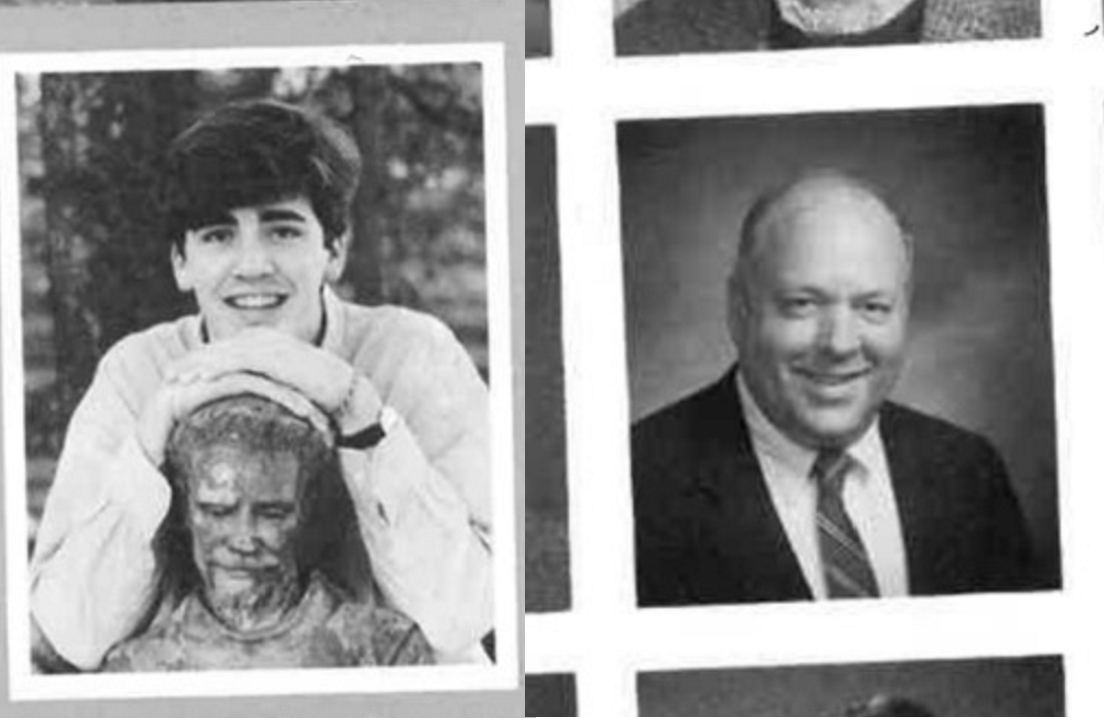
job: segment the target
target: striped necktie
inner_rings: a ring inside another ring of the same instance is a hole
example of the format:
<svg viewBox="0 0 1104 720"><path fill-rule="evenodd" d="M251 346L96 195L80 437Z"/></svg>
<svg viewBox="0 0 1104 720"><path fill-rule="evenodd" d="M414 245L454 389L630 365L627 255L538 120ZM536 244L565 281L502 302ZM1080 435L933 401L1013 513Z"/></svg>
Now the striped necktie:
<svg viewBox="0 0 1104 720"><path fill-rule="evenodd" d="M825 449L819 453L811 471L811 477L817 484L817 516L818 542L828 598L878 597L879 590L868 555L861 539L844 506L842 495L843 485L855 462L847 453L833 449Z"/></svg>

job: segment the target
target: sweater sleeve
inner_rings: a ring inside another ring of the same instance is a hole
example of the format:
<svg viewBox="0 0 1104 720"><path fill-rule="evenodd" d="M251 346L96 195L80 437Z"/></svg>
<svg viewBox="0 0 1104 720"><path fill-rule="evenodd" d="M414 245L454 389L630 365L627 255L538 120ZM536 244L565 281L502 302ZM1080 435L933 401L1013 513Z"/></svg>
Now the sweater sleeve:
<svg viewBox="0 0 1104 720"><path fill-rule="evenodd" d="M143 620L155 596L157 577L151 541L168 509L171 493L167 482L138 445L135 424L138 411L135 383L142 384L117 351L106 355L91 386L72 417L37 539L31 570L31 609L45 639L62 658L84 671L98 668L110 647L130 634Z"/></svg>
<svg viewBox="0 0 1104 720"><path fill-rule="evenodd" d="M379 446L369 451L341 451L344 472L375 578L389 603L415 619L436 652L442 656L461 656L491 630L493 622L492 530L490 488L490 429L487 389L461 345L446 327L427 318L415 334L423 339L403 353L391 377L371 376L385 402L400 418Z"/></svg>

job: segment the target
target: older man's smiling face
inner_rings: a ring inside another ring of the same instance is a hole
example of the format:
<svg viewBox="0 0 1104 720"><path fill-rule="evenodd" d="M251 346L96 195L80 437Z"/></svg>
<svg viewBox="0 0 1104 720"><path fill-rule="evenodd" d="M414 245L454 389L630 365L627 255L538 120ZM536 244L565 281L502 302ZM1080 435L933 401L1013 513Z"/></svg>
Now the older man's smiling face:
<svg viewBox="0 0 1104 720"><path fill-rule="evenodd" d="M322 227L307 198L298 198L234 209L203 226L187 231L182 252L174 249L172 259L175 277L180 290L193 292L209 335L214 339L229 337L248 327L257 326L273 327L309 343L316 339L322 324L321 290L324 283L338 278L344 265L345 245L343 237L335 239L327 246Z"/></svg>
<svg viewBox="0 0 1104 720"><path fill-rule="evenodd" d="M741 261L751 263L744 287L733 290L731 316L733 337L739 349L741 372L754 398L771 422L794 441L811 448L847 445L867 430L895 383L904 359L908 313L910 257L899 225L882 203L867 192L837 181L824 181L796 190L770 213L759 229L760 237L751 256Z"/></svg>

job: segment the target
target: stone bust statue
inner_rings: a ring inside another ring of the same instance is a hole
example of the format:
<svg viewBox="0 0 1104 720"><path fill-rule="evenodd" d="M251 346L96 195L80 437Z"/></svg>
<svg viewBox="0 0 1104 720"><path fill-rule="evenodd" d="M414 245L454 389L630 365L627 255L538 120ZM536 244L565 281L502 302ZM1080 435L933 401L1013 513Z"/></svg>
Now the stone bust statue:
<svg viewBox="0 0 1104 720"><path fill-rule="evenodd" d="M252 394L219 399L199 408L175 426L166 451L166 469L174 490L173 506L158 538L175 599L142 633L114 647L104 663L107 671L148 671L255 668L324 667L432 663L432 653L422 633L410 619L370 598L356 599L322 571L317 539L334 518L321 515L341 478L330 436L275 402Z"/></svg>

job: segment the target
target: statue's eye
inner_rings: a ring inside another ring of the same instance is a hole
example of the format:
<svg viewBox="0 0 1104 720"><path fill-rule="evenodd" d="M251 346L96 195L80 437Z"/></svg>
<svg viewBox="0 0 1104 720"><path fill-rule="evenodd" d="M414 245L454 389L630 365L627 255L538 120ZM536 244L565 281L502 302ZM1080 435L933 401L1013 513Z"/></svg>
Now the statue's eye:
<svg viewBox="0 0 1104 720"><path fill-rule="evenodd" d="M294 506L283 504L273 504L271 505L261 505L256 508L256 512L257 516L264 519L282 521L292 516L294 512Z"/></svg>
<svg viewBox="0 0 1104 720"><path fill-rule="evenodd" d="M223 504L209 503L198 503L198 507L203 514L217 518L223 518L228 517L233 514L236 506Z"/></svg>

